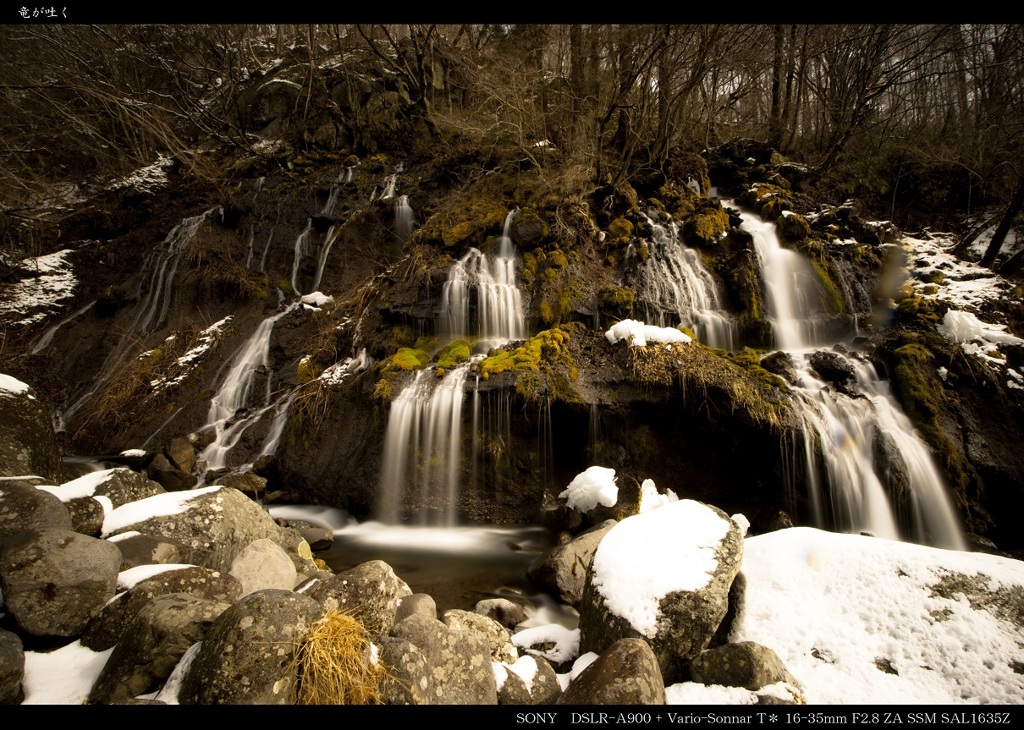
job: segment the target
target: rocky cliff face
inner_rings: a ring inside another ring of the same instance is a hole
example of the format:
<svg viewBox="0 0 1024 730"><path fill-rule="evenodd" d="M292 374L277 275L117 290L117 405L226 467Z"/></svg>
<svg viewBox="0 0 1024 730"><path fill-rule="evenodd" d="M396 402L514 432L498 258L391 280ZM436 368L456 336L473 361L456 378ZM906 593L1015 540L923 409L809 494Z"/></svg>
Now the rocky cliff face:
<svg viewBox="0 0 1024 730"><path fill-rule="evenodd" d="M552 156L546 169L527 168L501 149L469 150L453 144L360 156L309 150L247 160L230 159L238 185L218 190L191 183L168 168L158 184L105 192L80 208L63 226L66 268L75 278L74 294L27 325L10 316L2 369L31 383L54 416L66 453L113 455L140 448L137 465L184 486L250 470L267 481L256 487L369 515L378 511L389 462L403 461L393 515L444 514L466 520L512 523L539 520L571 477L594 463L610 466L637 484L647 478L684 495L748 513L756 530L769 529L783 510L796 521L849 529L843 518L817 515L814 500L838 500L825 466L808 466L807 452L837 446L803 439L808 427L793 394L807 379L786 357L772 356L778 327L755 244L738 217L740 206L777 225L782 247L807 259L811 278L793 286L813 296L818 349L851 353L891 381L893 393L931 451L966 528L1013 550L1022 546L997 516L1021 506L1024 463L1014 444L1024 440L1021 390L1016 387L1022 347L1006 342L1001 364L971 356L935 330L949 305L889 280L898 232L861 220L852 206L827 207L799 194L799 170L750 142L700 155L678 153L664 171L612 187L573 180ZM865 434L900 529L911 523L914 498L886 440ZM639 347L609 342L604 330L625 318L688 331L698 343ZM526 330L504 345L483 324L513 305ZM812 377L849 400L870 399L819 360ZM495 267L509 265L518 302L509 306ZM455 405L443 416L438 393L459 372ZM1020 305L1003 299L979 309L1019 319ZM408 409L411 429L393 434L398 402ZM270 120L277 96L266 90L258 106ZM711 195L712 182L737 201L727 208ZM454 307L465 306L465 325L452 325ZM817 496L803 487L821 476L826 482ZM21 280L41 282L25 263Z"/></svg>

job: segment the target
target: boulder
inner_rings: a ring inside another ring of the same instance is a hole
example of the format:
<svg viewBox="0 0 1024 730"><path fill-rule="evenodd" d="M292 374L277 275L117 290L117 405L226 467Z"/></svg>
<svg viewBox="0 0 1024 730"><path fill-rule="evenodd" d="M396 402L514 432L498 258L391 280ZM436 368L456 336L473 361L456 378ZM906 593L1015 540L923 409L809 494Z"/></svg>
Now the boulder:
<svg viewBox="0 0 1024 730"><path fill-rule="evenodd" d="M115 543L121 551L122 556L121 571L127 570L141 565L162 564L179 564L184 562L189 550L184 544L171 538L157 537L135 533L124 533L111 537L110 541Z"/></svg>
<svg viewBox="0 0 1024 730"><path fill-rule="evenodd" d="M195 655L182 683L178 699L181 704L293 704L298 674L298 652L313 623L323 615L324 609L312 598L289 591L263 590L246 596L225 611L217 618Z"/></svg>
<svg viewBox="0 0 1024 730"><path fill-rule="evenodd" d="M168 491L179 491L191 489L198 481L196 476L183 470L169 460L163 453L158 453L147 467L147 474L149 478L155 481Z"/></svg>
<svg viewBox="0 0 1024 730"><path fill-rule="evenodd" d="M556 547L537 559L528 569L527 574L530 579L561 602L574 607L578 607L582 598L588 568L600 541L617 522L613 520L606 521L582 533L570 542Z"/></svg>
<svg viewBox="0 0 1024 730"><path fill-rule="evenodd" d="M361 564L318 583L308 591L308 595L315 599L327 610L337 610L351 615L359 619L371 634L388 634L395 622L397 599L413 595L408 585L396 576L391 566L382 561L376 560Z"/></svg>
<svg viewBox="0 0 1024 730"><path fill-rule="evenodd" d="M485 640L490 650L490 658L494 661L506 663L514 663L518 658L518 651L512 643L508 630L492 619L468 611L457 609L453 609L445 612L442 617L442 621L445 625L454 630L463 630L473 632Z"/></svg>
<svg viewBox="0 0 1024 730"><path fill-rule="evenodd" d="M193 566L163 572L139 582L107 604L89 624L81 638L82 645L96 651L102 651L110 648L124 636L128 626L145 606L156 597L172 594L186 594L209 601L235 603L242 595L242 585L233 576L206 568Z"/></svg>
<svg viewBox="0 0 1024 730"><path fill-rule="evenodd" d="M188 562L227 573L235 556L246 546L257 539L270 538L288 550L290 538L261 507L236 490L218 487L209 487L188 492L157 495L134 503L124 511L115 509L106 522L107 537L130 531L177 540L189 548ZM156 515L137 521L132 521L136 515L149 512Z"/></svg>
<svg viewBox="0 0 1024 730"><path fill-rule="evenodd" d="M21 683L24 675L25 659L22 643L18 635L0 628L0 705L8 705L19 704L23 698Z"/></svg>
<svg viewBox="0 0 1024 730"><path fill-rule="evenodd" d="M437 619L437 613L436 604L432 596L425 594L415 594L397 599L397 604L395 618L396 623L411 615L422 615L433 619Z"/></svg>
<svg viewBox="0 0 1024 730"><path fill-rule="evenodd" d="M73 530L78 533L94 537L99 537L101 533L104 519L106 513L102 504L93 497L80 497L67 501L65 505L71 517Z"/></svg>
<svg viewBox="0 0 1024 730"><path fill-rule="evenodd" d="M0 551L0 583L7 608L20 629L31 635L70 637L79 635L88 623L114 595L121 559L120 550L110 542L82 535L69 530L47 528L23 532L7 540Z"/></svg>
<svg viewBox="0 0 1024 730"><path fill-rule="evenodd" d="M742 687L754 691L771 684L782 682L797 684L777 654L769 648L750 640L733 644L727 644L704 652L691 661L691 675L693 680L707 685L720 685L734 687Z"/></svg>
<svg viewBox="0 0 1024 730"><path fill-rule="evenodd" d="M37 530L49 528L73 530L73 522L68 510L59 498L48 492L31 485L12 481L0 480L0 545L6 539L26 530Z"/></svg>
<svg viewBox="0 0 1024 730"><path fill-rule="evenodd" d="M513 629L527 618L523 606L508 599L502 598L480 600L475 606L474 612L495 620L509 630Z"/></svg>
<svg viewBox="0 0 1024 730"><path fill-rule="evenodd" d="M556 673L549 663L541 657L524 656L511 663L494 663L495 678L498 682L499 704L554 704L562 691Z"/></svg>
<svg viewBox="0 0 1024 730"><path fill-rule="evenodd" d="M264 493L266 490L267 479L250 471L244 472L231 472L218 477L213 483L219 486L231 487L248 495L258 495Z"/></svg>
<svg viewBox="0 0 1024 730"><path fill-rule="evenodd" d="M0 477L35 475L56 483L63 481L64 471L59 448L49 415L28 385L8 375L0 374Z"/></svg>
<svg viewBox="0 0 1024 730"><path fill-rule="evenodd" d="M196 453L194 447L186 437L176 437L171 439L164 451L166 455L174 465L184 472L191 473L196 465Z"/></svg>
<svg viewBox="0 0 1024 730"><path fill-rule="evenodd" d="M133 618L115 646L89 695L90 704L106 704L126 702L141 694L153 691L166 681L187 649L192 645L203 640L210 626L231 605L226 602L208 600L187 594L177 593L152 598Z"/></svg>
<svg viewBox="0 0 1024 730"><path fill-rule="evenodd" d="M629 705L666 703L665 686L656 656L647 642L638 638L626 638L616 641L570 683L568 687L557 700L556 704L586 705L596 704Z"/></svg>
<svg viewBox="0 0 1024 730"><path fill-rule="evenodd" d="M298 575L295 566L285 551L275 542L266 538L254 541L247 546L236 556L231 565L230 574L242 584L242 596L259 590L273 588L291 591L297 583Z"/></svg>
<svg viewBox="0 0 1024 730"><path fill-rule="evenodd" d="M392 637L380 637L380 659L388 670L382 694L385 705L426 705L433 704L434 696L430 691L430 668L423 653L418 647L406 640Z"/></svg>
<svg viewBox="0 0 1024 730"><path fill-rule="evenodd" d="M707 647L727 612L729 590L742 561L742 529L721 510L693 500L681 500L621 521L604 536L592 560L580 608L581 651L600 653L621 638L641 638L649 641L668 684L685 679L687 663Z"/></svg>
<svg viewBox="0 0 1024 730"><path fill-rule="evenodd" d="M396 638L403 639L417 647L425 657L430 673L427 691L430 695L432 704L497 704L497 688L489 656L490 652L486 641L474 632L451 629L440 621L415 614L395 625L392 633Z"/></svg>
<svg viewBox="0 0 1024 730"><path fill-rule="evenodd" d="M530 692L524 680L507 666L496 661L493 665L497 690L497 704L502 705L528 705L533 704Z"/></svg>

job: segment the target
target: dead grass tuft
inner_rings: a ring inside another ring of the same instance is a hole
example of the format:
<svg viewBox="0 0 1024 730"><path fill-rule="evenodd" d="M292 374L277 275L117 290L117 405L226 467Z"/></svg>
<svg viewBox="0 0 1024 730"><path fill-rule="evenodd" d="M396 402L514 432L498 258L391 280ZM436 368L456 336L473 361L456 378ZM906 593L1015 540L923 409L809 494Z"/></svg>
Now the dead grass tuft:
<svg viewBox="0 0 1024 730"><path fill-rule="evenodd" d="M383 685L387 678L387 670L381 662L373 658L373 649L369 634L364 626L355 618L337 611L330 611L314 624L298 653L299 679L297 703L305 705L357 705L382 704Z"/></svg>

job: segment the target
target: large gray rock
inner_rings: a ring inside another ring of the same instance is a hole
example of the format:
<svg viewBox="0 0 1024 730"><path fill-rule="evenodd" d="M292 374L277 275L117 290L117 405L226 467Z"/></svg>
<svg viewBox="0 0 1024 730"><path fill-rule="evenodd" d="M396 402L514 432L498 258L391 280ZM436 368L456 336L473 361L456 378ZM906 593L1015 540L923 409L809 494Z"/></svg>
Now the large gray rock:
<svg viewBox="0 0 1024 730"><path fill-rule="evenodd" d="M90 704L106 704L127 702L135 697L155 690L166 681L187 649L193 644L203 640L216 618L231 606L228 602L211 601L186 594L171 594L152 598L134 617L113 650L89 695Z"/></svg>
<svg viewBox="0 0 1024 730"><path fill-rule="evenodd" d="M437 620L414 614L394 626L393 635L414 645L422 652L430 669L429 684L427 688L432 704L497 704L497 690L486 641L474 632L454 630Z"/></svg>
<svg viewBox="0 0 1024 730"><path fill-rule="evenodd" d="M499 704L554 704L562 692L557 675L551 665L543 657L523 656L513 663L495 663L495 673L499 683Z"/></svg>
<svg viewBox="0 0 1024 730"><path fill-rule="evenodd" d="M29 386L8 375L0 374L0 477L27 475L36 475L54 483L63 482L64 472L59 447L49 416Z"/></svg>
<svg viewBox="0 0 1024 730"><path fill-rule="evenodd" d="M727 644L704 652L691 661L691 674L694 681L709 685L719 685L745 688L753 691L778 682L797 683L776 653L769 648L751 641L746 641L733 644Z"/></svg>
<svg viewBox="0 0 1024 730"><path fill-rule="evenodd" d="M415 594L399 598L396 601L397 604L395 618L396 623L411 615L422 615L433 619L437 619L437 612L436 603L432 596L428 594Z"/></svg>
<svg viewBox="0 0 1024 730"><path fill-rule="evenodd" d="M166 512L163 500L170 498L185 499L185 511L175 514L162 514L132 523L117 522L117 527L111 530L109 536L131 531L177 540L189 548L188 562L228 573L233 560L242 549L257 539L270 538L287 549L288 536L261 507L236 490L212 487L174 495L157 495L132 504L132 511L146 509L151 499L157 509ZM118 509L110 517L118 518Z"/></svg>
<svg viewBox="0 0 1024 730"><path fill-rule="evenodd" d="M523 606L508 599L501 598L479 600L474 608L474 612L492 619L496 621L509 630L513 629L527 618Z"/></svg>
<svg viewBox="0 0 1024 730"><path fill-rule="evenodd" d="M285 551L274 541L267 539L261 539L252 542L241 551L232 562L230 573L241 583L243 595L266 589L292 590L296 585L298 575L294 564Z"/></svg>
<svg viewBox="0 0 1024 730"><path fill-rule="evenodd" d="M0 551L0 583L7 608L21 630L33 635L71 637L79 635L88 623L114 595L121 558L119 549L110 542L86 536L67 530L48 528L23 532L7 540Z"/></svg>
<svg viewBox="0 0 1024 730"><path fill-rule="evenodd" d="M121 550L122 556L121 571L144 565L161 564L177 564L184 563L190 550L181 542L168 538L137 534L120 534L109 539Z"/></svg>
<svg viewBox="0 0 1024 730"><path fill-rule="evenodd" d="M63 493L78 495L87 492L93 497L105 497L109 499L113 508L117 508L126 504L164 493L164 488L143 474L124 467L116 468L90 473L52 489L54 493L61 497Z"/></svg>
<svg viewBox="0 0 1024 730"><path fill-rule="evenodd" d="M6 705L19 704L23 698L21 683L24 676L25 657L22 643L19 637L12 632L0 629L0 705Z"/></svg>
<svg viewBox="0 0 1024 730"><path fill-rule="evenodd" d="M73 523L69 511L59 498L48 492L31 485L7 480L0 480L0 545L7 538L26 530L52 528L73 530Z"/></svg>
<svg viewBox="0 0 1024 730"><path fill-rule="evenodd" d="M666 704L665 686L658 662L650 646L646 641L636 638L627 638L616 641L597 659L572 681L566 690L557 700L557 704L585 705L596 704L630 705L643 704Z"/></svg>
<svg viewBox="0 0 1024 730"><path fill-rule="evenodd" d="M529 567L527 574L537 585L557 598L560 602L577 608L582 598L588 568L600 541L617 522L613 520L606 521L582 533L570 542L556 547L540 557Z"/></svg>
<svg viewBox="0 0 1024 730"><path fill-rule="evenodd" d="M72 528L75 532L94 537L100 537L105 516L105 510L102 504L93 497L80 497L66 501L65 506L70 514L72 522Z"/></svg>
<svg viewBox="0 0 1024 730"><path fill-rule="evenodd" d="M324 609L309 596L281 590L265 590L248 595L221 614L209 631L184 678L179 695L179 702L184 704L293 704L298 675L298 652L313 623L323 615Z"/></svg>
<svg viewBox="0 0 1024 730"><path fill-rule="evenodd" d="M475 633L485 641L490 651L490 658L494 661L506 663L514 663L518 658L518 651L512 643L508 630L494 620L472 612L458 609L452 609L445 612L442 618L442 622L451 629L459 631L469 631Z"/></svg>
<svg viewBox="0 0 1024 730"><path fill-rule="evenodd" d="M397 576L391 566L379 559L363 563L318 583L306 593L322 604L325 610L335 610L355 616L371 634L387 635L396 621L397 599L413 595L408 585Z"/></svg>
<svg viewBox="0 0 1024 730"><path fill-rule="evenodd" d="M228 574L197 566L169 570L137 583L105 605L99 613L88 625L81 638L82 644L95 651L102 651L110 648L122 639L137 614L156 597L172 594L186 594L209 601L233 603L242 596L242 588L237 579Z"/></svg>
<svg viewBox="0 0 1024 730"><path fill-rule="evenodd" d="M691 500L681 500L623 520L604 536L591 563L580 609L581 652L600 653L621 638L642 638L651 645L667 683L685 680L687 663L707 647L727 612L729 590L742 561L743 544L740 527L719 509ZM632 556L630 564L623 564L622 555Z"/></svg>
<svg viewBox="0 0 1024 730"><path fill-rule="evenodd" d="M389 705L425 705L434 704L435 695L431 692L430 667L425 656L419 648L408 641L392 637L380 637L380 660L388 670L382 691L383 703Z"/></svg>

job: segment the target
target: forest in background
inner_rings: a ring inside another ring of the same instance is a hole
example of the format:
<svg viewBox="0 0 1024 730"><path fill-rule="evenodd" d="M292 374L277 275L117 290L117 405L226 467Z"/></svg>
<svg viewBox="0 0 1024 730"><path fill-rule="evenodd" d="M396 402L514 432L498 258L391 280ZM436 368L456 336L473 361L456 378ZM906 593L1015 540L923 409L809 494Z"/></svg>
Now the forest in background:
<svg viewBox="0 0 1024 730"><path fill-rule="evenodd" d="M383 149L420 155L441 140L474 147L515 145L525 161L567 187L626 180L667 165L672 150L698 151L737 138L757 138L807 168L805 187L826 200L855 196L873 212L904 226L943 221L946 215L1019 207L1024 195L1021 141L1024 130L1024 25L847 24L843 25L238 25L0 25L0 230L5 250L25 249L34 223L53 216L70 185L124 175L165 154L196 176L227 184L232 172L203 151L226 146L269 156L266 137L284 140L294 152L319 147L364 155ZM268 129L253 108L253 96L275 82L290 107L287 126ZM388 80L384 97L407 124L392 125L390 137L371 116L380 111L363 103L381 75ZM347 98L326 80L329 74L346 78Z"/></svg>

